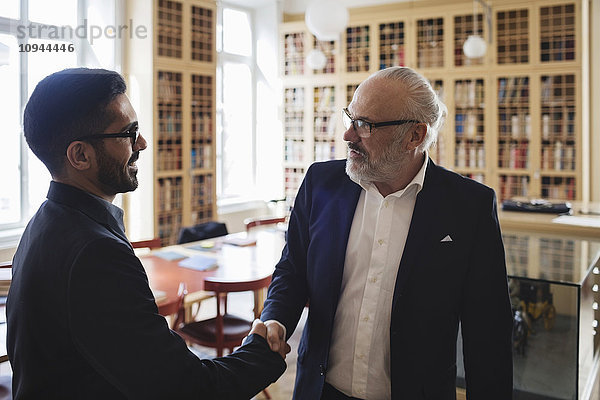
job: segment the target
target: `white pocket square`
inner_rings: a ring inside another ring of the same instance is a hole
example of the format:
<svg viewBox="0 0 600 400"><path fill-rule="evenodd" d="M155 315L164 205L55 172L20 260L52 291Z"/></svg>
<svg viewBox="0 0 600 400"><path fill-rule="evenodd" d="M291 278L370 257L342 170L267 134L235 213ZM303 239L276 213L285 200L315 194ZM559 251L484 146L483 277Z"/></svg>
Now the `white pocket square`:
<svg viewBox="0 0 600 400"><path fill-rule="evenodd" d="M447 235L439 242L451 242L454 240L449 236L451 235Z"/></svg>

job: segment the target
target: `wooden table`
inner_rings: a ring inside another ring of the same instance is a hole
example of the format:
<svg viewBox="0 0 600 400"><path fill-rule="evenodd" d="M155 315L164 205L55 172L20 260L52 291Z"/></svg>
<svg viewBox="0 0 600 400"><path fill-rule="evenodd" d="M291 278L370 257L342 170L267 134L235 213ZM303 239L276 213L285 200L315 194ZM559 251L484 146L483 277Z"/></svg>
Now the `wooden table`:
<svg viewBox="0 0 600 400"><path fill-rule="evenodd" d="M189 294L186 296L192 300L202 295L205 281L210 280L220 282L242 282L262 278L273 273L275 265L279 259L285 242L285 237L282 231L275 229L263 229L252 233L250 237L256 239L256 245L238 246L226 243L246 236L245 232L225 236L204 241L188 243L183 245L169 246L140 257L147 274L151 288L165 293L166 297L158 302L159 306L177 301L177 293L180 282L185 282ZM172 251L192 256L198 254L218 258L218 268L208 271L200 271L179 266L180 260L167 260L155 255L160 251ZM201 244L207 245L214 244L212 248L197 250L189 249ZM261 304L264 298L255 298L255 306Z"/></svg>
<svg viewBox="0 0 600 400"><path fill-rule="evenodd" d="M600 239L600 228L592 226L585 226L573 224L568 224L558 223L553 220L559 216L555 214L537 213L531 212L503 211L500 204L498 212L500 225L503 230L518 230L522 231L566 235L595 240ZM600 203L586 202L571 202L574 217L600 219Z"/></svg>

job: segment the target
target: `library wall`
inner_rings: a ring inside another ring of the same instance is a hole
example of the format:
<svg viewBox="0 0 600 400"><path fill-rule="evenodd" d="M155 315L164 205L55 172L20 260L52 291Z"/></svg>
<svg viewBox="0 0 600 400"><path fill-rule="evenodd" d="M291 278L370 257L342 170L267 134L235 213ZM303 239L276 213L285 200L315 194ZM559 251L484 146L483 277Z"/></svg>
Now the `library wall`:
<svg viewBox="0 0 600 400"><path fill-rule="evenodd" d="M213 1L187 0L178 1L164 0L154 0L154 19L155 23L154 74L154 181L155 211L154 222L156 235L161 238L163 245L175 244L180 228L217 219L216 205L215 124L216 100L215 86L216 62L215 35L216 29L216 5Z"/></svg>
<svg viewBox="0 0 600 400"><path fill-rule="evenodd" d="M399 3L351 10L350 23L339 41L319 43L297 17L280 26L283 90L284 160L285 190L291 201L308 166L314 161L346 157L339 111L348 104L357 85L376 70L396 65L411 66L428 78L449 108L449 117L436 145L429 152L436 163L495 188L499 201L513 197L544 198L558 200L587 200L590 186L584 146L588 142L589 130L585 122L591 116L582 103L589 89L583 86L587 56L583 38L588 33L580 22L589 13L580 1L532 1L518 4L509 0L495 2L489 10L478 9L473 16L473 2L447 4L439 1L425 1L413 4ZM462 48L465 39L476 32L488 41L487 52L482 58L465 58ZM313 49L321 49L327 57L327 66L321 70L312 70L305 65L305 57Z"/></svg>

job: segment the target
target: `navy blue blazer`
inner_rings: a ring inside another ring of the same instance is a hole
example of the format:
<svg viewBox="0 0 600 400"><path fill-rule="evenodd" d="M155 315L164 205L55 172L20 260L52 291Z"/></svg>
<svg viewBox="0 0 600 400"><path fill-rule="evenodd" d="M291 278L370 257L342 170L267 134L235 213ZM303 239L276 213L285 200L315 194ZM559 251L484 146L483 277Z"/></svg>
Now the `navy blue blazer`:
<svg viewBox="0 0 600 400"><path fill-rule="evenodd" d="M165 318L159 315L144 269L125 236L121 211L107 202L69 185L52 182L47 199L25 229L13 262L13 278L7 302L7 349L13 372L13 399L248 399L279 377L285 368L285 362L278 354L271 352L265 340L257 335L251 335L245 345L229 356L212 360L201 360L189 351L184 341L168 328Z"/></svg>
<svg viewBox="0 0 600 400"><path fill-rule="evenodd" d="M512 315L508 292L504 252L497 216L495 195L492 189L436 165L429 159L423 189L418 194L395 286L389 336L381 339L390 341L392 399L455 399L456 369L456 346L459 321L462 327L468 399L503 400L512 398ZM310 302L309 313L298 351L298 361L294 400L319 400L327 371L329 346L341 285L347 242L357 202L362 189L345 174L345 159L312 164L300 188L290 218L285 248L275 270L261 318L278 320L286 326L288 337L293 333L306 302ZM448 234L454 241L440 242Z"/></svg>

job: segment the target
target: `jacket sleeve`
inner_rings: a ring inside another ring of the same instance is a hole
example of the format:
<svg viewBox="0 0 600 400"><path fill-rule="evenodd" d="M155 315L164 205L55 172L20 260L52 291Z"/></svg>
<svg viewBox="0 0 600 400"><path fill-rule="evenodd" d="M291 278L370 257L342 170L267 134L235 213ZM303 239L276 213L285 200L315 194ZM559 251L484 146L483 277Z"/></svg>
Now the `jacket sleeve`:
<svg viewBox="0 0 600 400"><path fill-rule="evenodd" d="M159 315L143 266L127 245L111 238L103 238L90 243L81 250L70 271L68 291L68 323L76 347L96 371L128 398L135 399L191 398L248 399L277 379L285 369L285 362L278 354L270 351L264 339L256 335L251 335L244 346L231 355L213 360L201 360L191 353L182 339L169 329L165 319Z"/></svg>
<svg viewBox="0 0 600 400"><path fill-rule="evenodd" d="M289 221L286 237L286 244L282 252L282 256L275 269L261 316L262 321L275 320L283 324L286 328L287 340L293 333L308 299L307 274L307 256L310 237L308 228L311 204L311 179L313 168L310 167L299 189Z"/></svg>
<svg viewBox="0 0 600 400"><path fill-rule="evenodd" d="M463 341L463 351L468 399L503 400L512 398L512 314L508 290L504 249L497 215L495 194L490 190L486 190L486 197L478 203L482 205L476 210L477 226L471 253L462 303L461 322Z"/></svg>

